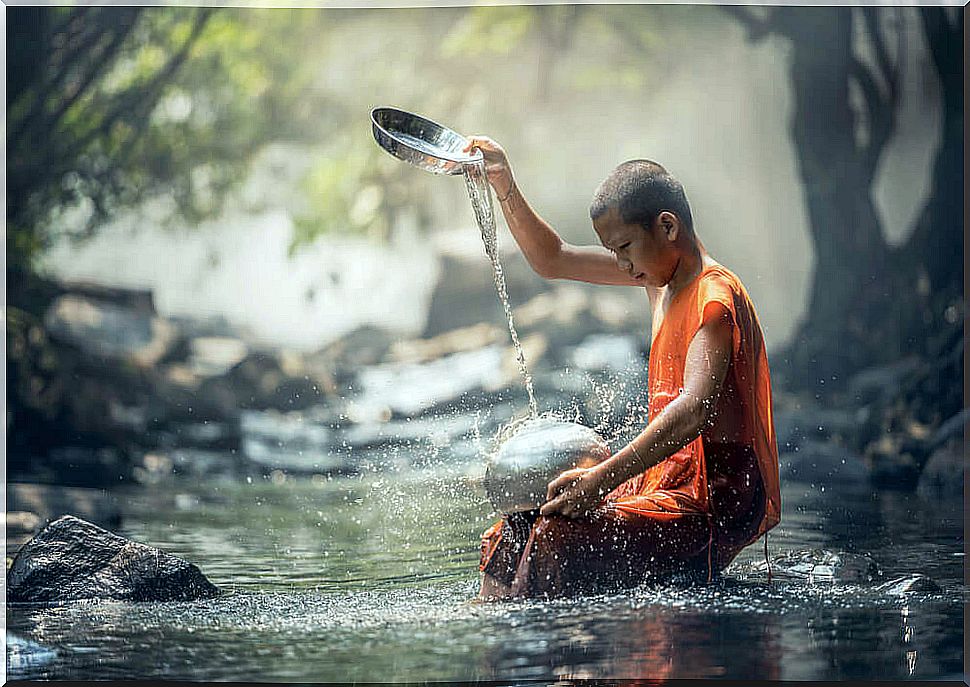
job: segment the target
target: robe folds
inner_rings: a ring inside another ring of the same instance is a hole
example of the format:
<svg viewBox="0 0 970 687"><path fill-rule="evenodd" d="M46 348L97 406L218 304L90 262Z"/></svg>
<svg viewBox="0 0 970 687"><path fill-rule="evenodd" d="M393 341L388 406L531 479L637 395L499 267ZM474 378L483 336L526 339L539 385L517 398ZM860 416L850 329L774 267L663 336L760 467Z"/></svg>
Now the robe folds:
<svg viewBox="0 0 970 687"><path fill-rule="evenodd" d="M732 329L731 361L722 388L735 405L737 442L717 443L699 436L657 464L615 488L589 518L545 517L536 511L507 515L483 533L480 570L511 588L512 596L553 596L635 586L648 577L679 571L711 579L714 573L724 569L739 552L780 521L780 490L778 457L772 417L770 376L763 335L754 307L741 281L725 267L713 263L673 297L653 339L648 362L648 419L653 420L683 389L687 350L698 329L711 318L729 317Z"/></svg>

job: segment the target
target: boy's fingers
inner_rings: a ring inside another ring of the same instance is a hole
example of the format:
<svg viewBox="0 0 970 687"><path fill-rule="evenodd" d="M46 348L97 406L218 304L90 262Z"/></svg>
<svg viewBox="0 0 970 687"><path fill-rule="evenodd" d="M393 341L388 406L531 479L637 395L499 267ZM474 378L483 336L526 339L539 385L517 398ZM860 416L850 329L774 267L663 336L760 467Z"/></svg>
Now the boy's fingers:
<svg viewBox="0 0 970 687"><path fill-rule="evenodd" d="M547 502L540 507L540 515L550 515L554 513L558 512L562 498L557 498Z"/></svg>
<svg viewBox="0 0 970 687"><path fill-rule="evenodd" d="M572 482L574 478L569 472L566 472L557 477L547 485L547 500L551 500L556 496Z"/></svg>
<svg viewBox="0 0 970 687"><path fill-rule="evenodd" d="M561 478L556 478L547 485L546 500L550 501L557 496L560 489L559 484Z"/></svg>

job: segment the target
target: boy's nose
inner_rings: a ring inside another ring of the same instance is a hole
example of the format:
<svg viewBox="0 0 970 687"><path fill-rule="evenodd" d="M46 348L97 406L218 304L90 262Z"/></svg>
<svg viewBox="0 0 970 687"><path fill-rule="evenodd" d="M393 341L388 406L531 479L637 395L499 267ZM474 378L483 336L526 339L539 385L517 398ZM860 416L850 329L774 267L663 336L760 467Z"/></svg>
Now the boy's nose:
<svg viewBox="0 0 970 687"><path fill-rule="evenodd" d="M620 270L625 271L629 271L633 264L627 259L616 255L617 264Z"/></svg>

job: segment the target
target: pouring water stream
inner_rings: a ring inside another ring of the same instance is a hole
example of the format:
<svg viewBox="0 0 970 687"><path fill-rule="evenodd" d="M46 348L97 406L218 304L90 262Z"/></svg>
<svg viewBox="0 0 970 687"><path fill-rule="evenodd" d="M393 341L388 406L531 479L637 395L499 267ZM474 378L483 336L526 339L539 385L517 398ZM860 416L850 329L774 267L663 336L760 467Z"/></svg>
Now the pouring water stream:
<svg viewBox="0 0 970 687"><path fill-rule="evenodd" d="M538 411L532 377L527 365L522 347L514 323L513 315L508 296L505 277L498 253L496 223L483 159L463 164L463 174L468 192L481 233L486 253L491 263L496 291L505 311L512 342L515 347L518 365L528 393L531 416L536 418Z"/></svg>

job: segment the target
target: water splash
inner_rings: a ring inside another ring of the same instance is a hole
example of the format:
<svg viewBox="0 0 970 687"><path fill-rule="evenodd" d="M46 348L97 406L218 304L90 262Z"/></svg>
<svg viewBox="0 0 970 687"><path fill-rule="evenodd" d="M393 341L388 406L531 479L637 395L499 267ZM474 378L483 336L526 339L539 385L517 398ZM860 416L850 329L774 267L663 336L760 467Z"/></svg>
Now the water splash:
<svg viewBox="0 0 970 687"><path fill-rule="evenodd" d="M512 341L515 348L519 368L524 380L529 399L530 410L533 417L538 416L538 408L534 391L533 382L515 326L511 306L509 301L504 273L498 254L496 225L488 182L486 177L484 161L477 161L463 165L464 179L481 233L487 256L491 262L495 287L505 312Z"/></svg>

